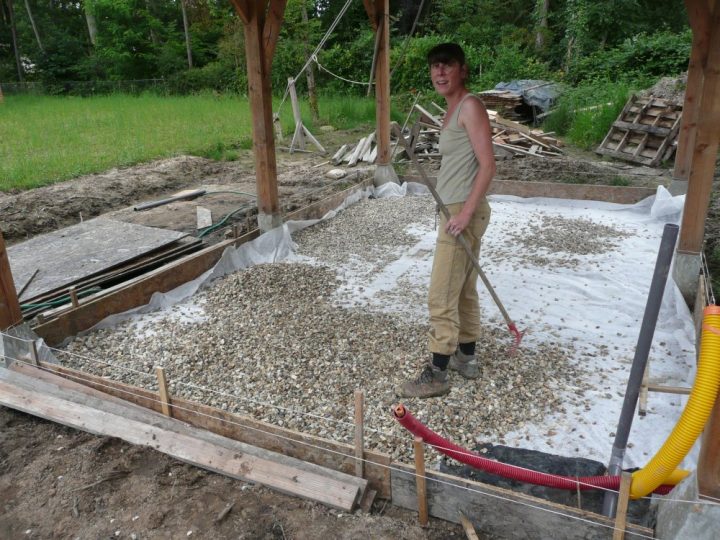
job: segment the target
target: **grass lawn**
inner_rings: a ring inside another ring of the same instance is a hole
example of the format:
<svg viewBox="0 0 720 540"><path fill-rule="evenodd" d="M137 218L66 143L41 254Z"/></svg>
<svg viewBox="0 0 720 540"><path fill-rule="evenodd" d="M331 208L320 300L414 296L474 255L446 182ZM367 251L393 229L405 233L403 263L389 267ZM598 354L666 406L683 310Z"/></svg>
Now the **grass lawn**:
<svg viewBox="0 0 720 540"><path fill-rule="evenodd" d="M0 191L39 187L81 175L180 154L232 158L232 149L252 148L252 120L248 98L233 95L219 96L210 94L202 95L166 97L151 95L132 96L120 94L100 97L7 96L0 106ZM374 99L334 97L320 100L322 120L342 129L360 123L374 123ZM293 120L290 103L283 104L281 119L286 133L292 133ZM306 103L302 103L303 121L308 127L312 125Z"/></svg>

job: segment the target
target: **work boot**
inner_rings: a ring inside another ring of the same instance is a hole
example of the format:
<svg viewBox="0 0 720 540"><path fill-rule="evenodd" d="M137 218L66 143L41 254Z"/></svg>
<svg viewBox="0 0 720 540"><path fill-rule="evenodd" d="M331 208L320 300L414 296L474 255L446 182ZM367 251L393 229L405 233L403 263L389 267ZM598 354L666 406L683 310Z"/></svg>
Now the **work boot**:
<svg viewBox="0 0 720 540"><path fill-rule="evenodd" d="M475 354L471 355L467 355L458 349L450 358L449 369L456 371L462 376L467 379L476 379L480 377L480 372L476 356Z"/></svg>
<svg viewBox="0 0 720 540"><path fill-rule="evenodd" d="M447 378L447 371L428 363L423 368L419 375L414 379L408 380L401 385L396 387L395 390L397 397L412 398L410 397L425 398L440 396L444 395L450 392L450 387Z"/></svg>

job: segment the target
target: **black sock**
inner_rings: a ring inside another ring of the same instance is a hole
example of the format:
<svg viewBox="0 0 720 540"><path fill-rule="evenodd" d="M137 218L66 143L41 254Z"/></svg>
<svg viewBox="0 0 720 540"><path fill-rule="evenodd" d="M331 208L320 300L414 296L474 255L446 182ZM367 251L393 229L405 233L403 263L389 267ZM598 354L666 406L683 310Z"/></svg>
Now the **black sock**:
<svg viewBox="0 0 720 540"><path fill-rule="evenodd" d="M443 371L447 369L450 359L450 355L446 355L435 353L433 355L432 364L438 368Z"/></svg>
<svg viewBox="0 0 720 540"><path fill-rule="evenodd" d="M476 343L474 342L471 342L467 343L460 343L459 346L460 351L465 355L470 356L474 355L475 353Z"/></svg>

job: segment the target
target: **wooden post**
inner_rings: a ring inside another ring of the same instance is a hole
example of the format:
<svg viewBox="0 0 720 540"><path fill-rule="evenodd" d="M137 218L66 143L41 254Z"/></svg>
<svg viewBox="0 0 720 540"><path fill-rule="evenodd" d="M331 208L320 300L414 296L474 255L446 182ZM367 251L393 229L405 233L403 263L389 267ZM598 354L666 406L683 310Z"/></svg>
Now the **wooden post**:
<svg viewBox="0 0 720 540"><path fill-rule="evenodd" d="M270 76L273 56L283 18L287 0L252 1L248 0L231 0L244 25L245 43L248 79L248 90L253 119L253 133L258 202L258 226L263 231L268 231L282 224L278 194L277 179L277 169L272 117L272 101Z"/></svg>
<svg viewBox="0 0 720 540"><path fill-rule="evenodd" d="M688 190L685 203L677 252L688 254L701 254L705 228L704 228L710 196L720 133L720 68L720 10L716 4L713 10L710 25L710 35L704 79L700 101L696 140L694 146L688 182ZM706 4L706 0L685 0L689 11L702 4ZM694 32L702 31L702 25L692 27Z"/></svg>
<svg viewBox="0 0 720 540"><path fill-rule="evenodd" d="M378 46L375 77L377 148L377 154L375 176L375 184L379 185L389 182L399 183L397 175L392 167L390 141L390 51L389 0L365 0L364 4L374 29L381 36L377 40Z"/></svg>
<svg viewBox="0 0 720 540"><path fill-rule="evenodd" d="M688 181L692 160L693 150L695 146L700 107L700 96L703 88L704 72L707 62L710 37L710 11L715 0L710 0L703 2L686 2L687 12L693 28L692 46L688 69L688 75L683 108L681 128L679 133L673 173L673 179L678 180Z"/></svg>
<svg viewBox="0 0 720 540"><path fill-rule="evenodd" d="M288 84L295 125L295 131L290 146L290 151L292 152L296 145L301 150L305 150L305 142L303 126L300 109L295 86L295 81L292 77L288 77Z"/></svg>
<svg viewBox="0 0 720 540"><path fill-rule="evenodd" d="M716 398L716 401L713 410L702 435L701 447L697 471L699 496L713 499L715 500L720 499L720 398Z"/></svg>
<svg viewBox="0 0 720 540"><path fill-rule="evenodd" d="M419 437L414 437L414 444L415 469L416 477L416 487L418 503L418 516L419 522L422 527L427 527L429 523L429 517L427 499L425 468L424 446L423 439Z"/></svg>
<svg viewBox="0 0 720 540"><path fill-rule="evenodd" d="M357 389L354 394L355 412L354 416L355 424L355 435L354 439L355 445L355 455L356 459L355 466L356 476L363 478L364 474L364 391Z"/></svg>
<svg viewBox="0 0 720 540"><path fill-rule="evenodd" d="M613 540L624 540L627 524L627 512L629 501L630 489L632 482L632 474L627 472L623 472L621 478L619 497L614 529L613 536Z"/></svg>
<svg viewBox="0 0 720 540"><path fill-rule="evenodd" d="M158 366L156 369L156 375L158 380L159 394L163 414L169 417L172 417L172 413L170 405L171 401L170 400L164 368Z"/></svg>
<svg viewBox="0 0 720 540"><path fill-rule="evenodd" d="M22 314L17 294L2 233L0 231L0 330L4 330L19 323L23 320Z"/></svg>

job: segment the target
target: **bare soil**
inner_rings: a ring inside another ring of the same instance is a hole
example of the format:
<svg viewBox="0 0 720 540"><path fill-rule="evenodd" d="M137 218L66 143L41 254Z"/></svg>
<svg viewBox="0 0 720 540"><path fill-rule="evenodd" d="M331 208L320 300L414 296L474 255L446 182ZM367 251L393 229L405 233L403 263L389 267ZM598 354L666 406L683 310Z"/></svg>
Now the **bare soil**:
<svg viewBox="0 0 720 540"><path fill-rule="evenodd" d="M0 407L0 538L298 538L437 538L464 537L461 527L433 519L429 530L418 527L415 513L402 511L379 500L369 514L342 514L326 507L195 468L147 448L135 447L118 440L93 436ZM234 162L219 162L197 157L182 156L89 176L25 192L0 194L0 229L9 245L102 214L119 219L196 234L195 207L199 204L212 210L214 221L241 206L253 204L252 196L232 192L163 206L145 212L135 212L132 205L169 196L183 189L194 188L255 194L255 177L250 154ZM657 170L601 163L591 156L577 155L554 160L520 159L499 163L499 179L606 183L620 176L628 185L665 185L669 177ZM279 193L285 212L304 206L356 181L362 173L350 169L349 177L340 182L328 180L323 173L333 166L314 167L325 159L316 155L278 153ZM252 218L252 211L240 215L241 220Z"/></svg>

